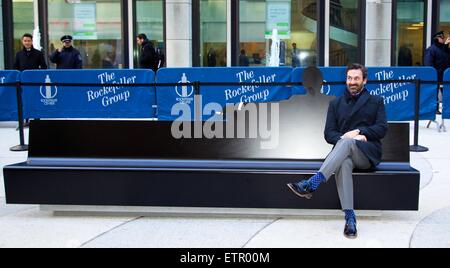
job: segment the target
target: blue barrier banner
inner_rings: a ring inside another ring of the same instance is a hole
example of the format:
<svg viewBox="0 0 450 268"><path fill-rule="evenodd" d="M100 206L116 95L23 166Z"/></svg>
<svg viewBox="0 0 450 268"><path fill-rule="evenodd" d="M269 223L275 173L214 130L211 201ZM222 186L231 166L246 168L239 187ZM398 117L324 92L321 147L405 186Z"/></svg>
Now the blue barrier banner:
<svg viewBox="0 0 450 268"><path fill-rule="evenodd" d="M280 82L290 82L291 78L292 68L288 67L256 67L251 68L233 67L227 68L165 68L158 70L157 77L157 83L163 83L210 82L223 82L240 83L259 82L263 83ZM227 104L234 104L242 102L263 102L278 101L288 99L291 95L291 90L289 87L277 86L253 86L225 85L223 86L201 86L200 91L202 98L202 108L209 103L216 103L223 108ZM157 87L158 116L159 120L174 120L179 118L179 113L175 115L170 114L173 106L178 103L183 103L189 106L190 110L194 111L194 86L175 86L171 87ZM209 119L212 114L204 114L203 119ZM193 119L193 112L190 117L184 119Z"/></svg>
<svg viewBox="0 0 450 268"><path fill-rule="evenodd" d="M434 83L421 82L420 109L420 120L434 120L436 108L436 88L437 74L433 67L372 67L368 69L368 81L401 80L411 80L418 79ZM373 95L378 95L384 98L388 121L408 121L414 119L415 109L415 82L412 83L378 83L366 85L367 90ZM346 82L346 67L320 67L325 82ZM346 88L345 84L341 85L324 85L322 88L322 93L327 95L342 96ZM293 82L298 82L302 81L303 68L296 68L293 72ZM305 94L304 87L295 86L293 89L293 94Z"/></svg>
<svg viewBox="0 0 450 268"><path fill-rule="evenodd" d="M154 111L152 105L156 105L155 88L150 86L140 87L106 86L48 86L44 85L38 86L23 86L24 118L150 118L154 117ZM43 70L23 71L21 79L22 83L68 83L91 84L146 84L154 83L154 72L150 70Z"/></svg>
<svg viewBox="0 0 450 268"><path fill-rule="evenodd" d="M436 105L437 93L436 88L437 74L434 68L430 67L374 67L369 69L368 81L398 80L410 80L419 79L422 81L420 87L420 105L419 120L435 120L436 116ZM398 83L368 84L367 88L372 95L378 95L384 98L388 120L393 121L407 121L414 120L415 110L415 97L416 87L414 82L410 83Z"/></svg>
<svg viewBox="0 0 450 268"><path fill-rule="evenodd" d="M450 84L444 84L443 94L443 98L442 101L443 107L442 118L445 119L450 119ZM450 82L450 69L447 69L444 74L443 79L443 81L448 82Z"/></svg>
<svg viewBox="0 0 450 268"><path fill-rule="evenodd" d="M1 86L4 84L15 83L19 81L20 77L20 72L16 71L0 71L0 121L18 121L17 106L16 85L10 86Z"/></svg>

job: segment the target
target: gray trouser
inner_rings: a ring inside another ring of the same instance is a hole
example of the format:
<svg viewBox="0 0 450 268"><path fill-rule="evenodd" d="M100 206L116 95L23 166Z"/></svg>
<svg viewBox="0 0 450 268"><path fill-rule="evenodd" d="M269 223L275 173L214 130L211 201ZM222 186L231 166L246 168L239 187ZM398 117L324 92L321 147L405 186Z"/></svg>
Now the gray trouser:
<svg viewBox="0 0 450 268"><path fill-rule="evenodd" d="M348 209L354 209L353 194L353 180L352 173L354 168L363 169L368 169L371 165L368 159L359 149L356 144L356 140L352 139L341 139L327 157L319 170L325 177L328 181L332 174L335 173L336 184L341 204L343 210Z"/></svg>

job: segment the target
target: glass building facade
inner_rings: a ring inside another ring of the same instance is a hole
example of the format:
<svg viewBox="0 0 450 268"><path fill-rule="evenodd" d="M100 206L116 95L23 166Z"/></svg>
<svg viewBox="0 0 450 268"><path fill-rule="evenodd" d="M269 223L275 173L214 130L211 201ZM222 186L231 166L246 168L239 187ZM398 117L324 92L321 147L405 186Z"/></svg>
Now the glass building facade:
<svg viewBox="0 0 450 268"><path fill-rule="evenodd" d="M33 1L19 0L12 0L12 17L14 26L13 33L13 55L15 55L18 51L22 49L22 44L21 39L24 33L28 33L32 34L34 29L34 12Z"/></svg>
<svg viewBox="0 0 450 268"><path fill-rule="evenodd" d="M437 29L445 31L448 35L450 32L450 0L440 0L439 13L439 23Z"/></svg>
<svg viewBox="0 0 450 268"><path fill-rule="evenodd" d="M314 65L327 66L342 66L352 62L365 62L372 51L366 51L369 43L379 38L380 42L390 42L392 50L379 57L387 57L391 65L407 66L422 65L424 52L430 41L432 33L439 29L450 33L450 0L399 0L377 2L360 0L193 0L179 2L160 0L43 0L36 3L32 0L5 0L1 3L9 3L7 8L2 7L2 15L9 17L11 23L2 24L0 41L3 57L0 66L11 67L11 56L21 49L21 36L25 33L32 33L38 22L42 37L41 45L47 55L62 46L60 37L67 34L74 36L74 45L82 54L84 68L132 68L136 66L140 51L135 40L136 34L145 33L156 47L160 48L167 56L178 55L169 61L172 66L267 66L273 29L277 29L281 44L280 65L298 67ZM179 12L170 9L177 5L182 6L192 25L178 25L174 18L167 20L167 15ZM387 17L375 17L366 10L369 6L377 6L369 12L385 9L391 18L391 24L386 24ZM390 37L374 37L376 31L370 24L381 25L383 34L391 30ZM189 42L190 46L183 46L183 51L175 53L181 43L173 42L179 40ZM179 55L187 55L190 59L177 64ZM5 54L3 47L5 43L12 48ZM171 35L167 38L166 31L169 27ZM181 27L182 31L172 30ZM179 39L174 33L182 35Z"/></svg>
<svg viewBox="0 0 450 268"><path fill-rule="evenodd" d="M330 0L330 15L329 19L330 23L329 33L330 31L329 40L329 66L339 66L346 65L353 62L361 62L360 53L358 53L360 48L359 41L359 35L362 31L360 22L361 18L360 6L362 1L356 0Z"/></svg>
<svg viewBox="0 0 450 268"><path fill-rule="evenodd" d="M245 51L244 55L249 58L249 63L253 66L261 66L266 65L266 60L268 49L266 46L266 15L268 3L264 0L245 0L239 2L239 29L240 51Z"/></svg>
<svg viewBox="0 0 450 268"><path fill-rule="evenodd" d="M134 0L134 11L135 23L133 36L137 36L138 34L142 33L146 34L148 38L152 41L154 45L164 51L166 47L164 33L164 0ZM133 54L134 66L137 66L137 60L139 56L139 50L137 46L136 42L133 42Z"/></svg>
<svg viewBox="0 0 450 268"><path fill-rule="evenodd" d="M83 62L83 68L91 69L106 68L122 68L124 61L124 42L122 30L121 0L97 1L83 1L79 3L73 3L63 0L48 0L48 39L49 39L47 51L50 53L63 46L60 40L61 37L68 34L73 36L74 40L73 44L80 52Z"/></svg>
<svg viewBox="0 0 450 268"><path fill-rule="evenodd" d="M227 0L201 0L200 3L200 43L200 66L217 67L222 67L227 66Z"/></svg>
<svg viewBox="0 0 450 268"><path fill-rule="evenodd" d="M295 67L306 66L317 63L317 6L315 0L299 0L285 1L263 0L245 0L239 2L239 13L240 52L239 59L240 64L248 62L250 66L265 66L267 63L267 58L269 54L273 29L277 29L279 37L281 41L280 58L280 65L295 66Z"/></svg>
<svg viewBox="0 0 450 268"><path fill-rule="evenodd" d="M73 45L80 51L83 62L83 68L89 69L102 68L127 68L129 57L133 57L135 65L139 54L139 50L134 39L131 47L132 51L127 55L128 40L135 38L124 31L129 14L125 12L124 3L129 1L115 0L89 1L85 0L69 1L65 0L48 0L39 2L39 11L46 14L45 18L40 18L40 24L46 24L39 29L43 38L41 44L45 52L49 55L57 49L63 47L60 39L64 34L73 36ZM130 34L135 36L139 33L146 33L155 46L165 50L164 25L164 0L134 0L132 7L133 27L134 31ZM21 38L24 33L32 33L35 28L35 6L32 0L11 0L11 13L13 28L13 55L22 48ZM50 68L56 67L48 61Z"/></svg>
<svg viewBox="0 0 450 268"><path fill-rule="evenodd" d="M423 65L424 47L424 36L425 14L425 7L426 1L422 0L398 0L396 10L396 26L395 24L396 38L395 42L396 51L395 49L396 60L395 65L400 66L419 66Z"/></svg>
<svg viewBox="0 0 450 268"><path fill-rule="evenodd" d="M4 40L3 35L4 37L3 30L3 7L1 1L0 3L0 69L4 69L4 61L5 63L4 56Z"/></svg>

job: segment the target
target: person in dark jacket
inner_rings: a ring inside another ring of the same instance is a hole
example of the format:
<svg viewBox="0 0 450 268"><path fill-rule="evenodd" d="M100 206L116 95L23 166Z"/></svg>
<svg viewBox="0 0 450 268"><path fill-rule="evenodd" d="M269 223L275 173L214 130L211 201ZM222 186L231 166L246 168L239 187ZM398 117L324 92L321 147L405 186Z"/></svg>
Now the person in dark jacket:
<svg viewBox="0 0 450 268"><path fill-rule="evenodd" d="M159 60L157 56L156 51L152 43L153 42L150 42L145 34L139 34L137 37L137 43L140 47L139 64L139 68L146 69L151 69L155 72L157 71L159 63Z"/></svg>
<svg viewBox="0 0 450 268"><path fill-rule="evenodd" d="M336 184L342 208L345 213L346 224L344 230L344 235L349 238L357 237L356 218L353 208L353 182L352 173L354 168L363 169L370 169L376 167L381 161L382 150L380 140L385 136L387 129L387 121L385 112L384 101L382 97L370 95L365 88L367 81L367 69L359 64L352 64L347 69L347 89L342 97L337 98L330 102L329 106L324 134L327 142L335 146L323 163L319 171L309 179L287 184L288 186L298 196L310 199L321 183L325 182L335 173Z"/></svg>
<svg viewBox="0 0 450 268"><path fill-rule="evenodd" d="M35 69L47 69L48 67L45 58L44 53L38 50L33 47L33 35L27 33L22 36L22 41L23 49L16 54L16 56L13 68L20 71ZM26 118L24 125L25 127L29 126L29 118Z"/></svg>
<svg viewBox="0 0 450 268"><path fill-rule="evenodd" d="M407 44L403 45L399 48L398 57L398 66L411 66L413 65L413 61L412 54L411 50Z"/></svg>
<svg viewBox="0 0 450 268"><path fill-rule="evenodd" d="M426 49L425 53L424 66L430 66L434 67L437 71L438 75L438 81L442 81L444 71L450 66L450 37L446 39L443 30L434 34L433 39L432 45Z"/></svg>
<svg viewBox="0 0 450 268"><path fill-rule="evenodd" d="M246 54L246 52L243 48L240 52L239 59L239 66L249 66L249 60Z"/></svg>
<svg viewBox="0 0 450 268"><path fill-rule="evenodd" d="M291 56L292 60L291 64L293 68L297 67L301 67L300 58L300 52L297 48L297 44L295 43L293 43L292 46Z"/></svg>
<svg viewBox="0 0 450 268"><path fill-rule="evenodd" d="M445 70L450 67L450 37L446 39L443 31L439 31L433 35L433 42L431 46L427 48L425 52L424 65L433 67L436 69L438 76L438 81L442 83L443 75ZM439 107L439 96L438 96L437 105L437 114L440 114ZM438 88L438 95L439 95L439 86Z"/></svg>
<svg viewBox="0 0 450 268"><path fill-rule="evenodd" d="M15 58L14 69L21 71L33 69L47 69L47 66L44 55L41 51L38 50L33 47L33 36L27 33L22 36L22 41L23 49L17 53Z"/></svg>
<svg viewBox="0 0 450 268"><path fill-rule="evenodd" d="M56 64L58 69L82 69L82 58L80 52L72 46L72 42L73 38L69 35L64 35L66 36L61 37L61 41L63 44L63 49L58 49L52 53L50 57L50 61Z"/></svg>
<svg viewBox="0 0 450 268"><path fill-rule="evenodd" d="M216 54L215 50L212 48L210 48L207 54L207 66L210 67L216 67L217 63Z"/></svg>

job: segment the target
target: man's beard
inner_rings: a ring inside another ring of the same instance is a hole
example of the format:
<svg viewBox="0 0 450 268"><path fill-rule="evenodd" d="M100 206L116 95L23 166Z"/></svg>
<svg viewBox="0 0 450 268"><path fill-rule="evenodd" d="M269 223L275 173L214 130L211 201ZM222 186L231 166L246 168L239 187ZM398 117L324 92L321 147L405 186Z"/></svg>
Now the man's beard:
<svg viewBox="0 0 450 268"><path fill-rule="evenodd" d="M348 85L348 90L351 95L355 95L360 93L362 90L364 86L363 84L350 84L352 85Z"/></svg>

